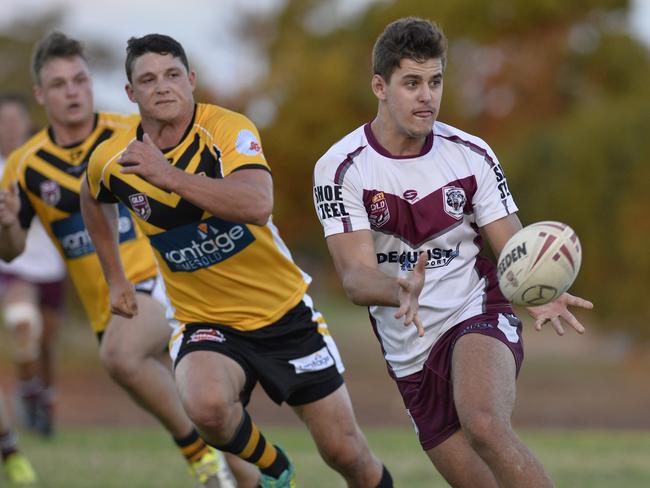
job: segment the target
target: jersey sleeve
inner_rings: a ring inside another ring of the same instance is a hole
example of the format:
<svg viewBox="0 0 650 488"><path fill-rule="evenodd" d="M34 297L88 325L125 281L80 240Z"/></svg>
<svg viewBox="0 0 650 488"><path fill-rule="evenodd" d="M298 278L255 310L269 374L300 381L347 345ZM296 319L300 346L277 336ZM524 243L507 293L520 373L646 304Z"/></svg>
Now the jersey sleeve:
<svg viewBox="0 0 650 488"><path fill-rule="evenodd" d="M330 154L326 154L317 163L314 171L313 188L313 196L316 213L324 229L325 237L336 234L349 232L371 228L363 201L363 187L358 169L354 166L352 157L349 155L340 157Z"/></svg>
<svg viewBox="0 0 650 488"><path fill-rule="evenodd" d="M503 171L495 154L489 148L484 157L477 155L478 160L477 179L477 190L474 196L473 203L477 226L482 227L494 221L516 212L518 209L511 194Z"/></svg>
<svg viewBox="0 0 650 488"><path fill-rule="evenodd" d="M264 156L258 131L254 124L246 117L237 113L232 113L225 124L221 124L215 131L213 135L217 151L220 153L221 169L222 175L226 176L235 171L245 169L263 169L270 172L270 168Z"/></svg>
<svg viewBox="0 0 650 488"><path fill-rule="evenodd" d="M106 151L102 151L103 144L101 144L92 152L86 172L86 178L90 195L98 201L105 203L117 203L118 200L104 183L103 178L104 169L108 162L103 155Z"/></svg>

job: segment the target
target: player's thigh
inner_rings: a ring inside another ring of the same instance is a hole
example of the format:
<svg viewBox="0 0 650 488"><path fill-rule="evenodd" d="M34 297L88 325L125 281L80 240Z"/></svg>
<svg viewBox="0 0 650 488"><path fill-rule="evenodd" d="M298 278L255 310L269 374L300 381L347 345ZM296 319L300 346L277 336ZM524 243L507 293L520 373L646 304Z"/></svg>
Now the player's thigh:
<svg viewBox="0 0 650 488"><path fill-rule="evenodd" d="M13 279L7 281L2 290L1 299L1 303L3 307L20 303L28 303L38 307L38 290L35 284L19 279Z"/></svg>
<svg viewBox="0 0 650 488"><path fill-rule="evenodd" d="M454 402L462 425L465 420L478 414L484 414L508 421L512 412L515 398L516 364L511 350L501 341L492 337L478 333L468 333L459 338L454 347L452 358L452 379Z"/></svg>
<svg viewBox="0 0 650 488"><path fill-rule="evenodd" d="M138 314L130 319L113 315L102 337L102 348L114 349L119 348L120 355L132 355L136 357L143 357L161 354L168 345L172 330L165 316L165 309L157 300L145 293L135 293L138 305Z"/></svg>
<svg viewBox="0 0 650 488"><path fill-rule="evenodd" d="M320 449L331 450L345 445L357 450L366 448L367 443L357 424L349 394L344 383L339 388L322 399L303 405L292 407L297 414L306 425Z"/></svg>

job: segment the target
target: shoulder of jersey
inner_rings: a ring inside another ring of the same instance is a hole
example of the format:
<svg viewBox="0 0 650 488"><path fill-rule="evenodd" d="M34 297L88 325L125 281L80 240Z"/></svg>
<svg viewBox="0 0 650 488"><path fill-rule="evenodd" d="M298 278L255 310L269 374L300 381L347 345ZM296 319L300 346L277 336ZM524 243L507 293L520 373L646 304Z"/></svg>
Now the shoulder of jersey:
<svg viewBox="0 0 650 488"><path fill-rule="evenodd" d="M349 133L332 145L324 155L318 160L317 165L320 166L324 164L341 164L348 156L348 155L356 151L361 147L368 146L368 142L365 136L364 126L361 126Z"/></svg>
<svg viewBox="0 0 650 488"><path fill-rule="evenodd" d="M99 123L109 128L116 130L126 130L136 125L140 122L140 118L139 114L124 114L112 112L100 112L99 115L100 119Z"/></svg>
<svg viewBox="0 0 650 488"><path fill-rule="evenodd" d="M208 126L213 127L226 123L235 124L249 120L246 116L238 112L233 111L217 105L200 103L202 104L198 104L197 112L194 123L202 127Z"/></svg>
<svg viewBox="0 0 650 488"><path fill-rule="evenodd" d="M482 139L478 137L452 126L439 121L436 121L434 125L434 135L442 136L443 138L450 139L454 142L460 142L462 141L473 144L485 149L489 149L489 145Z"/></svg>

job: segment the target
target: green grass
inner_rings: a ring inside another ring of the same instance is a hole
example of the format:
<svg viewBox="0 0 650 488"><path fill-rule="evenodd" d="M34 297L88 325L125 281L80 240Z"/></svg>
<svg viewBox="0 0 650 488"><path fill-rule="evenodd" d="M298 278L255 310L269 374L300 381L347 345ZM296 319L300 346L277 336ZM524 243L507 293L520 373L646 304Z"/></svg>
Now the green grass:
<svg viewBox="0 0 650 488"><path fill-rule="evenodd" d="M186 472L184 463L172 445L171 440L162 431L148 428L100 428L61 430L53 440L47 441L25 435L21 436L22 449L31 457L42 480L38 488L141 488L160 487L189 488L194 485ZM559 488L637 488L650 487L650 432L558 430L550 431L524 431L523 437L549 470ZM397 488L446 487L417 444L413 433L409 430L366 428L365 431L374 452L388 465L394 476ZM322 463L311 440L303 429L275 427L263 430L271 440L284 446L297 466L300 486L304 488L329 488L344 487L343 482Z"/></svg>

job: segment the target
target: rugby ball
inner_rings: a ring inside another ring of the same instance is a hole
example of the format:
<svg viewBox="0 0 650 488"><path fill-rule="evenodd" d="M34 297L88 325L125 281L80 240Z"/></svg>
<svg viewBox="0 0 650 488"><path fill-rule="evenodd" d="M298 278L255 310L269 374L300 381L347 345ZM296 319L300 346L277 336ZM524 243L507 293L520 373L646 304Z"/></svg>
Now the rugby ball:
<svg viewBox="0 0 650 488"><path fill-rule="evenodd" d="M520 230L509 239L499 256L497 267L497 275L501 291L508 300L515 304L527 306L543 305L556 299L569 288L577 276L581 263L581 246L577 235L568 225L553 221L544 221L532 224Z"/></svg>

